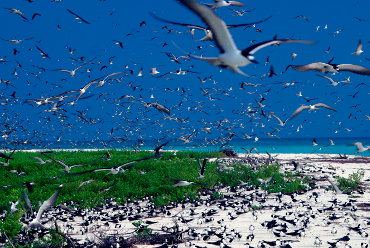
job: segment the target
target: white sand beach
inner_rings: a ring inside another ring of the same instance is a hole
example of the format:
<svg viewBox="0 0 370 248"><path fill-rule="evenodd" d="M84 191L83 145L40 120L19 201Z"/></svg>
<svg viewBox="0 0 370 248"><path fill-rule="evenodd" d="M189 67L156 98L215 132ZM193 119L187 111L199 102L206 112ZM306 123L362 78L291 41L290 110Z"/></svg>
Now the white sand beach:
<svg viewBox="0 0 370 248"><path fill-rule="evenodd" d="M56 219L61 231L82 244L88 240L97 240L108 235L118 235L129 239L138 229L131 223L140 222L155 233L163 234L170 233L176 226L184 242L177 245L178 247L363 247L370 242L369 234L370 228L370 157L349 155L344 158L338 155L326 154L271 154L273 159L282 165L282 171L293 171L292 161L299 165L302 176L312 177L316 184L315 188L301 194L283 195L272 193L268 193L260 189L252 189L243 186L233 187L220 187L212 191L224 196L220 198L212 198L212 192L204 193L200 196L201 201L180 203L164 208L153 208L150 200L145 200L120 206L111 201L111 206L89 210L79 210L71 208L68 212L59 208ZM326 177L332 178L336 176L346 177L363 169L362 189L349 195L335 192ZM245 154L238 154L238 159L267 157L267 155ZM159 247L159 245L138 244L134 247ZM336 243L335 246L329 246L328 242ZM144 224L148 221L156 222L153 224ZM229 160L232 158L224 158L220 160ZM51 220L47 225L52 225Z"/></svg>

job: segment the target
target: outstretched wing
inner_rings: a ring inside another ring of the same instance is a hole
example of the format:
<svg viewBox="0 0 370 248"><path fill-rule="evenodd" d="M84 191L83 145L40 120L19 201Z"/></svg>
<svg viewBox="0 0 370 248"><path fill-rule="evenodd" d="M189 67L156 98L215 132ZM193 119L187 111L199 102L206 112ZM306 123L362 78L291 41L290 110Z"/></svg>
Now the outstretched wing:
<svg viewBox="0 0 370 248"><path fill-rule="evenodd" d="M308 109L311 107L304 105L300 107L296 109L296 110L289 118L289 120L293 119L295 117L304 110L307 109Z"/></svg>
<svg viewBox="0 0 370 248"><path fill-rule="evenodd" d="M211 31L216 45L219 49L222 54L228 51L236 51L238 50L230 33L224 21L221 19L208 8L206 6L202 5L194 0L179 0L180 2L197 15L198 15Z"/></svg>
<svg viewBox="0 0 370 248"><path fill-rule="evenodd" d="M347 71L358 74L370 76L370 69L368 69L364 67L358 65L350 64L340 64L336 66L339 71Z"/></svg>
<svg viewBox="0 0 370 248"><path fill-rule="evenodd" d="M330 110L337 112L338 111L333 108L323 103L318 103L314 105L317 107L324 107Z"/></svg>
<svg viewBox="0 0 370 248"><path fill-rule="evenodd" d="M40 222L41 217L44 212L54 205L55 202L59 194L59 190L57 190L50 198L43 202L43 203L37 213L35 220L39 222Z"/></svg>
<svg viewBox="0 0 370 248"><path fill-rule="evenodd" d="M259 50L265 47L272 45L278 45L284 43L295 43L312 44L316 42L304 40L282 39L273 39L275 40L271 40L258 43L246 48L242 52L242 53L246 58L248 55L252 55Z"/></svg>

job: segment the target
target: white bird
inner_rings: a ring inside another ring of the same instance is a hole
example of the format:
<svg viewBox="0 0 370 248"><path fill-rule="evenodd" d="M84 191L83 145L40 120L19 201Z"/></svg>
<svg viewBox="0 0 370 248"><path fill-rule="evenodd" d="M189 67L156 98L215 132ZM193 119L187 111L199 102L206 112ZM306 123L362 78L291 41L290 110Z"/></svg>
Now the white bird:
<svg viewBox="0 0 370 248"><path fill-rule="evenodd" d="M332 86L336 86L341 83L352 83L348 80L342 81L337 82L332 79L332 78L322 75L317 75L324 78L330 81L330 82Z"/></svg>
<svg viewBox="0 0 370 248"><path fill-rule="evenodd" d="M285 126L286 121L283 122L282 120L273 113L270 113L270 115L276 119L279 123L278 125L281 126Z"/></svg>
<svg viewBox="0 0 370 248"><path fill-rule="evenodd" d="M10 202L11 204L11 213L16 213L14 212L18 211L17 206L20 202L19 200L15 202Z"/></svg>
<svg viewBox="0 0 370 248"><path fill-rule="evenodd" d="M60 69L53 70L55 71L68 72L72 78L73 77L74 77L77 71L78 70L85 65L90 63L91 62L87 62L83 64L72 70Z"/></svg>
<svg viewBox="0 0 370 248"><path fill-rule="evenodd" d="M314 244L316 246L321 246L322 244L322 239L321 241L319 237L315 237Z"/></svg>
<svg viewBox="0 0 370 248"><path fill-rule="evenodd" d="M288 65L286 69L290 67L298 71L304 72L309 71L315 71L323 73L337 73L341 71L347 71L358 74L370 76L370 69L368 69L362 66L351 64L332 64L320 62L315 62L310 64L302 65Z"/></svg>
<svg viewBox="0 0 370 248"><path fill-rule="evenodd" d="M310 111L320 109L317 107L324 107L330 110L337 112L335 109L323 103L316 103L318 104L310 105L303 105L300 107L296 109L296 111L287 119L289 120L293 119L295 117L304 110L307 109Z"/></svg>
<svg viewBox="0 0 370 248"><path fill-rule="evenodd" d="M68 173L71 169L75 167L83 166L86 164L79 164L70 166L66 165L63 161L56 159L53 158L45 154L43 154L47 157L60 165L64 167L64 171Z"/></svg>
<svg viewBox="0 0 370 248"><path fill-rule="evenodd" d="M350 144L357 147L357 153L360 153L366 151L370 151L370 146L364 147L362 143L363 142L356 142L352 144Z"/></svg>
<svg viewBox="0 0 370 248"><path fill-rule="evenodd" d="M245 6L245 4L238 1L234 1L220 0L214 0L215 3L214 4L210 4L206 3L205 5L206 5L212 9L216 9L220 7L235 6L241 7Z"/></svg>
<svg viewBox="0 0 370 248"><path fill-rule="evenodd" d="M150 73L149 74L153 75L161 73L156 69L158 68L150 68Z"/></svg>
<svg viewBox="0 0 370 248"><path fill-rule="evenodd" d="M181 187L190 185L196 183L194 182L182 180L177 180L173 179L174 182L175 180L175 184L172 185L172 187Z"/></svg>
<svg viewBox="0 0 370 248"><path fill-rule="evenodd" d="M37 163L41 165L44 164L49 163L52 161L50 160L43 160L42 158L36 157L32 157L35 159L39 161Z"/></svg>
<svg viewBox="0 0 370 248"><path fill-rule="evenodd" d="M196 59L207 61L212 65L230 69L234 72L244 75L247 75L238 68L239 67L245 66L251 63L259 63L254 58L253 54L264 47L272 45L277 45L283 43L314 43L310 41L286 39L275 39L268 41L258 43L247 48L241 51L237 48L231 35L224 21L216 15L208 8L200 4L194 0L180 0L180 2L201 18L204 23L208 26L212 33L215 44L219 49L221 54L217 57L203 57L191 55L190 56Z"/></svg>
<svg viewBox="0 0 370 248"><path fill-rule="evenodd" d="M29 228L36 229L45 229L45 228L41 223L41 218L44 212L53 206L59 194L59 190L57 190L49 199L45 200L39 209L35 218L29 223L27 227Z"/></svg>
<svg viewBox="0 0 370 248"><path fill-rule="evenodd" d="M361 55L364 51L362 50L363 46L361 40L359 40L358 43L356 50L353 54L355 54L357 56Z"/></svg>

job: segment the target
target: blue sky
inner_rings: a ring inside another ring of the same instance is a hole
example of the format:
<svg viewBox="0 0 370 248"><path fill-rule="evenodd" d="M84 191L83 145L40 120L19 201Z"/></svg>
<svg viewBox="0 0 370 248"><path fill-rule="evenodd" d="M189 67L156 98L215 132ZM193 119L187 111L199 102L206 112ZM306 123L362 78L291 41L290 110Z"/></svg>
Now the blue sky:
<svg viewBox="0 0 370 248"><path fill-rule="evenodd" d="M230 30L238 47L242 49L254 43L271 39L276 35L280 38L290 38L316 41L314 45L298 44L285 44L269 47L255 53L258 63L241 68L250 78L193 59L187 60L180 59L181 64L174 63L164 53L172 53L176 56L185 55L184 50L195 55L214 56L219 53L213 42L200 42L204 32L197 30L193 40L187 28L159 22L148 14L152 12L165 19L204 26L200 19L180 4L173 0L159 1L122 1L114 0L100 1L64 0L59 2L35 0L30 3L24 0L3 0L0 4L0 14L4 24L0 32L0 58L8 62L0 64L2 124L0 142L46 140L51 142L75 140L92 141L100 140L175 139L182 137L217 142L235 133L235 138L244 138L243 133L260 138L268 138L267 132L283 138L300 137L369 137L370 122L365 115L369 115L369 77L343 72L329 76L338 82L350 78L351 84L341 84L335 87L315 72L300 72L285 68L290 64L304 64L321 61L326 62L333 58L333 63L352 63L370 68L369 41L370 18L368 17L369 1L300 1L244 1L246 7L233 7L234 10L253 10L240 17L226 7L215 11L227 24L249 23L273 16L266 22L247 29L237 28ZM41 99L80 89L93 80L115 72L124 72L100 87L92 86L74 105L63 104L77 99L72 96L66 99L58 112L50 112L52 104L37 107L35 103L25 101L31 99ZM323 102L339 111L335 112L324 109L312 112L305 111L282 127L268 113L273 113L285 121L300 105ZM144 103L158 103L170 109L171 115L162 113ZM72 78L68 73L55 70L62 69L71 70L88 61ZM359 40L362 40L364 53L359 56L353 54ZM29 21L16 14L9 14L6 8L19 9ZM67 9L79 15L91 24L81 23L70 14ZM192 71L186 75L166 74L180 69ZM270 78L266 77L272 64L278 75ZM256 84L260 86L240 88L242 82ZM50 58L42 58L36 46L48 54ZM257 102L266 97L263 103L263 116ZM28 39L17 44L7 41L14 39ZM160 73L156 75L148 74L154 66ZM198 78L211 77L203 84ZM143 77L136 76L143 67ZM122 41L123 49L114 42ZM293 61L291 53L296 53L297 57ZM31 19L34 12L41 15ZM136 100L122 97L132 95ZM144 20L146 25L139 26Z"/></svg>

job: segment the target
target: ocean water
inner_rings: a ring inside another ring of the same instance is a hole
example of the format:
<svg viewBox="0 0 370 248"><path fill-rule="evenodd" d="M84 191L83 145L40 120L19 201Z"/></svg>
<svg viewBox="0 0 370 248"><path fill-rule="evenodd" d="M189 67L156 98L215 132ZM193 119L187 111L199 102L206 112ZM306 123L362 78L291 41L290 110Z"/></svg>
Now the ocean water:
<svg viewBox="0 0 370 248"><path fill-rule="evenodd" d="M170 141L167 145L163 147L163 150L201 151L205 151L209 152L218 151L224 149L231 149L239 153L245 153L253 148L253 153L267 153L311 153L334 154L354 154L366 156L370 156L370 151L366 151L358 154L356 147L352 145L355 142L362 142L364 146L370 145L370 138L321 138L315 139L318 145L312 146L312 139L304 138L292 138L290 139L261 139L256 142L252 139L248 140L234 139L225 144L210 144L200 140L188 143L184 143L179 141ZM115 139L110 141L88 142L65 142L43 143L28 143L18 144L15 148L20 150L39 149L111 149L134 150L152 150L157 146L169 140L165 140L160 142L148 141L132 142L134 141L118 142ZM2 149L14 149L8 146L3 143L1 146ZM334 140L334 145L330 145L329 139Z"/></svg>

